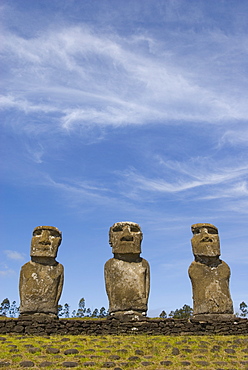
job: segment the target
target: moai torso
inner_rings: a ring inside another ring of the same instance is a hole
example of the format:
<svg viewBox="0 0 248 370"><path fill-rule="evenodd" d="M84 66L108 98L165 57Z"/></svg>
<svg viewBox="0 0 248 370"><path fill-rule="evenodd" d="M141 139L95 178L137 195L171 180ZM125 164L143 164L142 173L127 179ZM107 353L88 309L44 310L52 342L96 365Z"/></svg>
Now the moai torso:
<svg viewBox="0 0 248 370"><path fill-rule="evenodd" d="M106 288L109 299L109 312L134 310L142 313L147 311L147 304L149 292L149 263L144 259L142 257L140 262L133 262L125 261L113 258L106 262L105 267L105 276Z"/></svg>
<svg viewBox="0 0 248 370"><path fill-rule="evenodd" d="M150 273L148 261L140 257L142 234L139 225L129 222L120 222L113 225L110 229L110 243L113 249L114 257L107 261L104 268L106 289L109 300L109 311L111 315L122 314L127 314L132 313L140 315L146 315L150 286Z"/></svg>
<svg viewBox="0 0 248 370"><path fill-rule="evenodd" d="M62 292L64 270L62 265L58 263L52 266L44 265L30 261L23 266L22 267L20 275L20 296L21 300L20 309L20 314L44 313L48 314L51 313L57 315L58 311L58 302Z"/></svg>
<svg viewBox="0 0 248 370"><path fill-rule="evenodd" d="M19 288L20 296L20 314L25 315L44 315L57 316L58 310L58 302L62 292L64 273L63 266L56 261L57 251L61 241L61 232L56 228L48 226L41 226L34 229L31 245L31 260L21 267Z"/></svg>
<svg viewBox="0 0 248 370"><path fill-rule="evenodd" d="M191 280L193 293L193 311L194 317L201 315L212 315L212 317L224 317L225 314L228 319L233 313L233 304L231 298L229 289L230 269L228 265L219 258L220 254L220 246L218 232L217 228L210 224L197 224L192 226L192 230L194 234L192 240L192 244L195 261L189 266L189 276Z"/></svg>

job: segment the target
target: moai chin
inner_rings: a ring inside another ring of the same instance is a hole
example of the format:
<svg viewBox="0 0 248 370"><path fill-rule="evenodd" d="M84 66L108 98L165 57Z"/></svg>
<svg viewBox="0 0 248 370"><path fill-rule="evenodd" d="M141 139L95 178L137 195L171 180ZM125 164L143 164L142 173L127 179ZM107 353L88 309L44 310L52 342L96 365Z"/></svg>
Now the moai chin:
<svg viewBox="0 0 248 370"><path fill-rule="evenodd" d="M201 320L213 319L216 320L228 320L234 318L233 311L233 305L229 289L230 269L228 265L219 258L220 254L220 244L218 230L214 225L207 223L200 223L192 225L191 229L194 235L191 240L193 253L196 260L190 264L189 271L189 276L191 280L193 293L193 318Z"/></svg>
<svg viewBox="0 0 248 370"><path fill-rule="evenodd" d="M149 263L144 259L140 257L141 249L141 244L143 236L140 226L136 223L130 222L117 222L110 228L109 235L109 241L114 257L107 261L104 268L105 280L106 289L109 301L109 309L110 317L114 317L127 320L139 320L146 316L149 292L150 288L150 272Z"/></svg>
<svg viewBox="0 0 248 370"><path fill-rule="evenodd" d="M55 260L62 238L62 234L56 227L50 226L39 226L34 229L31 244L31 248L30 252L31 260L21 267L19 286L20 300L20 315L27 315L57 318L58 310L58 302L62 292L64 275L64 269L62 265Z"/></svg>

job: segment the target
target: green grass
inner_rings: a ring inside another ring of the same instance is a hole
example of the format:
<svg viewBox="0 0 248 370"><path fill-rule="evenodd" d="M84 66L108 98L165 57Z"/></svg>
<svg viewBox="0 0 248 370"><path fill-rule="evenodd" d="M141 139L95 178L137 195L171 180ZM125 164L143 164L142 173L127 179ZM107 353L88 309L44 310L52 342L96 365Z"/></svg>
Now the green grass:
<svg viewBox="0 0 248 370"><path fill-rule="evenodd" d="M6 335L0 335L0 367L13 370L25 368L21 366L23 361L32 361L34 365L31 369L67 369L64 363L70 361L77 365L74 369L90 369L94 370L107 368L116 369L141 369L154 370L167 369L171 370L176 369L183 370L188 369L192 370L197 369L215 370L219 369L228 370L234 370L248 369L248 336L154 336L138 335L116 336L112 335L100 336L53 336L49 337ZM79 352L75 354L64 354L67 349L75 349ZM58 353L48 353L50 348L58 349ZM46 367L40 367L45 361L49 362Z"/></svg>

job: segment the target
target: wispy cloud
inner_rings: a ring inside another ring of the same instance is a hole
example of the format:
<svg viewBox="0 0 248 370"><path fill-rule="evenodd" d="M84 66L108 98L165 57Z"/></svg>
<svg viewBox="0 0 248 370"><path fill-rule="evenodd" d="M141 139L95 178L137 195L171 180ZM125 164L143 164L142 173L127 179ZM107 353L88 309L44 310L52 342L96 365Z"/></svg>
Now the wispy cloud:
<svg viewBox="0 0 248 370"><path fill-rule="evenodd" d="M157 192L174 193L181 192L195 188L207 186L212 186L229 183L232 187L224 193L220 189L218 193L220 197L225 196L233 197L247 194L247 182L239 180L248 175L248 165L246 164L234 167L235 166L223 167L221 163L216 163L208 158L198 158L193 161L183 163L176 161L165 161L160 158L159 162L165 168L170 170L170 172L163 170L161 176L161 169L160 172L160 176L156 178L149 178L139 173L135 169L131 169L125 172L124 175L120 174L120 176L124 176L129 183L132 182L133 186L146 191ZM234 180L238 181L238 184L232 185ZM169 178L169 181L164 178Z"/></svg>
<svg viewBox="0 0 248 370"><path fill-rule="evenodd" d="M15 275L15 271L11 269L7 269L9 270L0 270L0 276L5 277L6 277L10 276Z"/></svg>
<svg viewBox="0 0 248 370"><path fill-rule="evenodd" d="M8 277L16 274L17 273L6 264L2 262L1 264L0 262L0 277Z"/></svg>
<svg viewBox="0 0 248 370"><path fill-rule="evenodd" d="M191 61L194 66L194 70L180 61L182 57L182 45L172 51L172 42L166 43L148 35L140 35L127 38L107 33L99 34L96 30L85 25L64 28L54 25L53 29L49 29L38 36L25 38L7 31L3 51L6 55L8 86L4 79L3 84L8 92L1 99L0 103L3 109L17 109L29 114L36 112L59 114L58 121L62 129L77 129L78 125L92 124L116 126L130 124L147 124L152 122L169 123L176 121L210 122L227 121L233 118L246 119L248 114L246 99L237 99L227 93L225 89L217 87L216 83L211 84L213 75L217 75L221 83L225 84L229 69L217 74L214 68L214 62L210 61L203 75L198 62L202 55L195 53L195 60ZM215 43L221 44L221 38L213 34L206 34L202 36ZM226 38L223 53L231 54L230 45L233 41ZM244 50L244 45L239 42L235 47ZM233 84L229 76L229 87ZM208 73L211 78L207 83ZM192 43L197 36L193 35ZM150 45L144 49L144 44Z"/></svg>
<svg viewBox="0 0 248 370"><path fill-rule="evenodd" d="M229 144L233 146L239 145L240 146L248 146L248 131L247 127L240 128L238 127L234 130L227 130L221 138L219 143L220 147L224 145Z"/></svg>
<svg viewBox="0 0 248 370"><path fill-rule="evenodd" d="M8 259L19 261L23 261L24 259L24 254L13 250L4 250L4 254L6 255Z"/></svg>

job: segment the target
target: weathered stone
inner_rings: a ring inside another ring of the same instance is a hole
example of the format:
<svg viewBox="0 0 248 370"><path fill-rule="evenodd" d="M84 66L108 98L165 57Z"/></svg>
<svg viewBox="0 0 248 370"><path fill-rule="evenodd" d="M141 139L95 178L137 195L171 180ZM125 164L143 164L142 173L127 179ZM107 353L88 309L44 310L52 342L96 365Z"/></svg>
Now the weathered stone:
<svg viewBox="0 0 248 370"><path fill-rule="evenodd" d="M181 365L186 366L190 366L191 364L191 362L187 361L183 361L182 360Z"/></svg>
<svg viewBox="0 0 248 370"><path fill-rule="evenodd" d="M138 355L143 356L144 355L144 351L140 350L135 350L135 354Z"/></svg>
<svg viewBox="0 0 248 370"><path fill-rule="evenodd" d="M92 362L88 361L81 364L84 366L95 366L95 362Z"/></svg>
<svg viewBox="0 0 248 370"><path fill-rule="evenodd" d="M140 365L145 366L151 366L153 363L152 362L144 361L140 363L142 364Z"/></svg>
<svg viewBox="0 0 248 370"><path fill-rule="evenodd" d="M148 262L144 259L140 257L141 249L141 243L143 235L139 225L132 222L117 222L110 228L109 235L109 241L114 257L107 261L104 268L106 289L109 300L109 312L112 317L131 320L137 320L146 315L150 285L150 271Z"/></svg>
<svg viewBox="0 0 248 370"><path fill-rule="evenodd" d="M56 354L60 352L60 349L56 348L52 348L50 347L46 349L46 353L51 354Z"/></svg>
<svg viewBox="0 0 248 370"><path fill-rule="evenodd" d="M168 360L164 360L166 361L161 361L160 364L166 366L171 366L172 364L172 362Z"/></svg>
<svg viewBox="0 0 248 370"><path fill-rule="evenodd" d="M30 347L29 349L28 347L28 352L31 353L36 353L41 351L41 349L39 348L34 347Z"/></svg>
<svg viewBox="0 0 248 370"><path fill-rule="evenodd" d="M228 349L224 349L225 352L229 354L234 354L237 352L235 350L231 348L226 348Z"/></svg>
<svg viewBox="0 0 248 370"><path fill-rule="evenodd" d="M10 362L6 361L0 361L0 367L6 367L10 366Z"/></svg>
<svg viewBox="0 0 248 370"><path fill-rule="evenodd" d="M50 367L54 364L52 362L48 361L44 361L38 365L40 366L38 367Z"/></svg>
<svg viewBox="0 0 248 370"><path fill-rule="evenodd" d="M27 262L22 268L20 274L19 293L20 291L20 312L21 316L25 316L29 315L36 316L44 316L57 317L58 309L58 302L62 292L64 271L63 266L56 261L57 251L62 239L61 233L56 227L48 226L39 226L34 229L31 244L31 261Z"/></svg>
<svg viewBox="0 0 248 370"><path fill-rule="evenodd" d="M103 366L107 368L115 367L115 363L110 361L106 362L105 363L104 361Z"/></svg>
<svg viewBox="0 0 248 370"><path fill-rule="evenodd" d="M229 320L234 318L233 311L233 304L231 298L229 289L230 269L228 265L219 258L220 254L220 244L218 230L214 225L206 223L201 223L192 225L193 236L191 240L192 244L193 253L195 257L195 261L189 266L189 276L191 280L193 293L193 318L200 320L207 321L211 319L216 320Z"/></svg>
<svg viewBox="0 0 248 370"><path fill-rule="evenodd" d="M107 358L114 360L119 360L121 357L117 355L111 355Z"/></svg>
<svg viewBox="0 0 248 370"><path fill-rule="evenodd" d="M196 361L196 364L200 366L208 366L211 364L209 362L205 361Z"/></svg>
<svg viewBox="0 0 248 370"><path fill-rule="evenodd" d="M79 352L77 349L73 348L72 349L68 349L64 351L64 354L67 355L74 354L78 354Z"/></svg>
<svg viewBox="0 0 248 370"><path fill-rule="evenodd" d="M127 359L130 361L136 361L140 360L140 357L138 356L131 356Z"/></svg>
<svg viewBox="0 0 248 370"><path fill-rule="evenodd" d="M62 366L67 367L71 367L69 368L73 367L77 367L78 366L78 362L68 361L65 362L64 363L63 361Z"/></svg>
<svg viewBox="0 0 248 370"><path fill-rule="evenodd" d="M34 367L34 365L35 365L33 361L22 361L21 363L20 361L20 366L23 367Z"/></svg>
<svg viewBox="0 0 248 370"><path fill-rule="evenodd" d="M172 347L172 355L179 355L180 352L178 348L174 347L173 349Z"/></svg>

